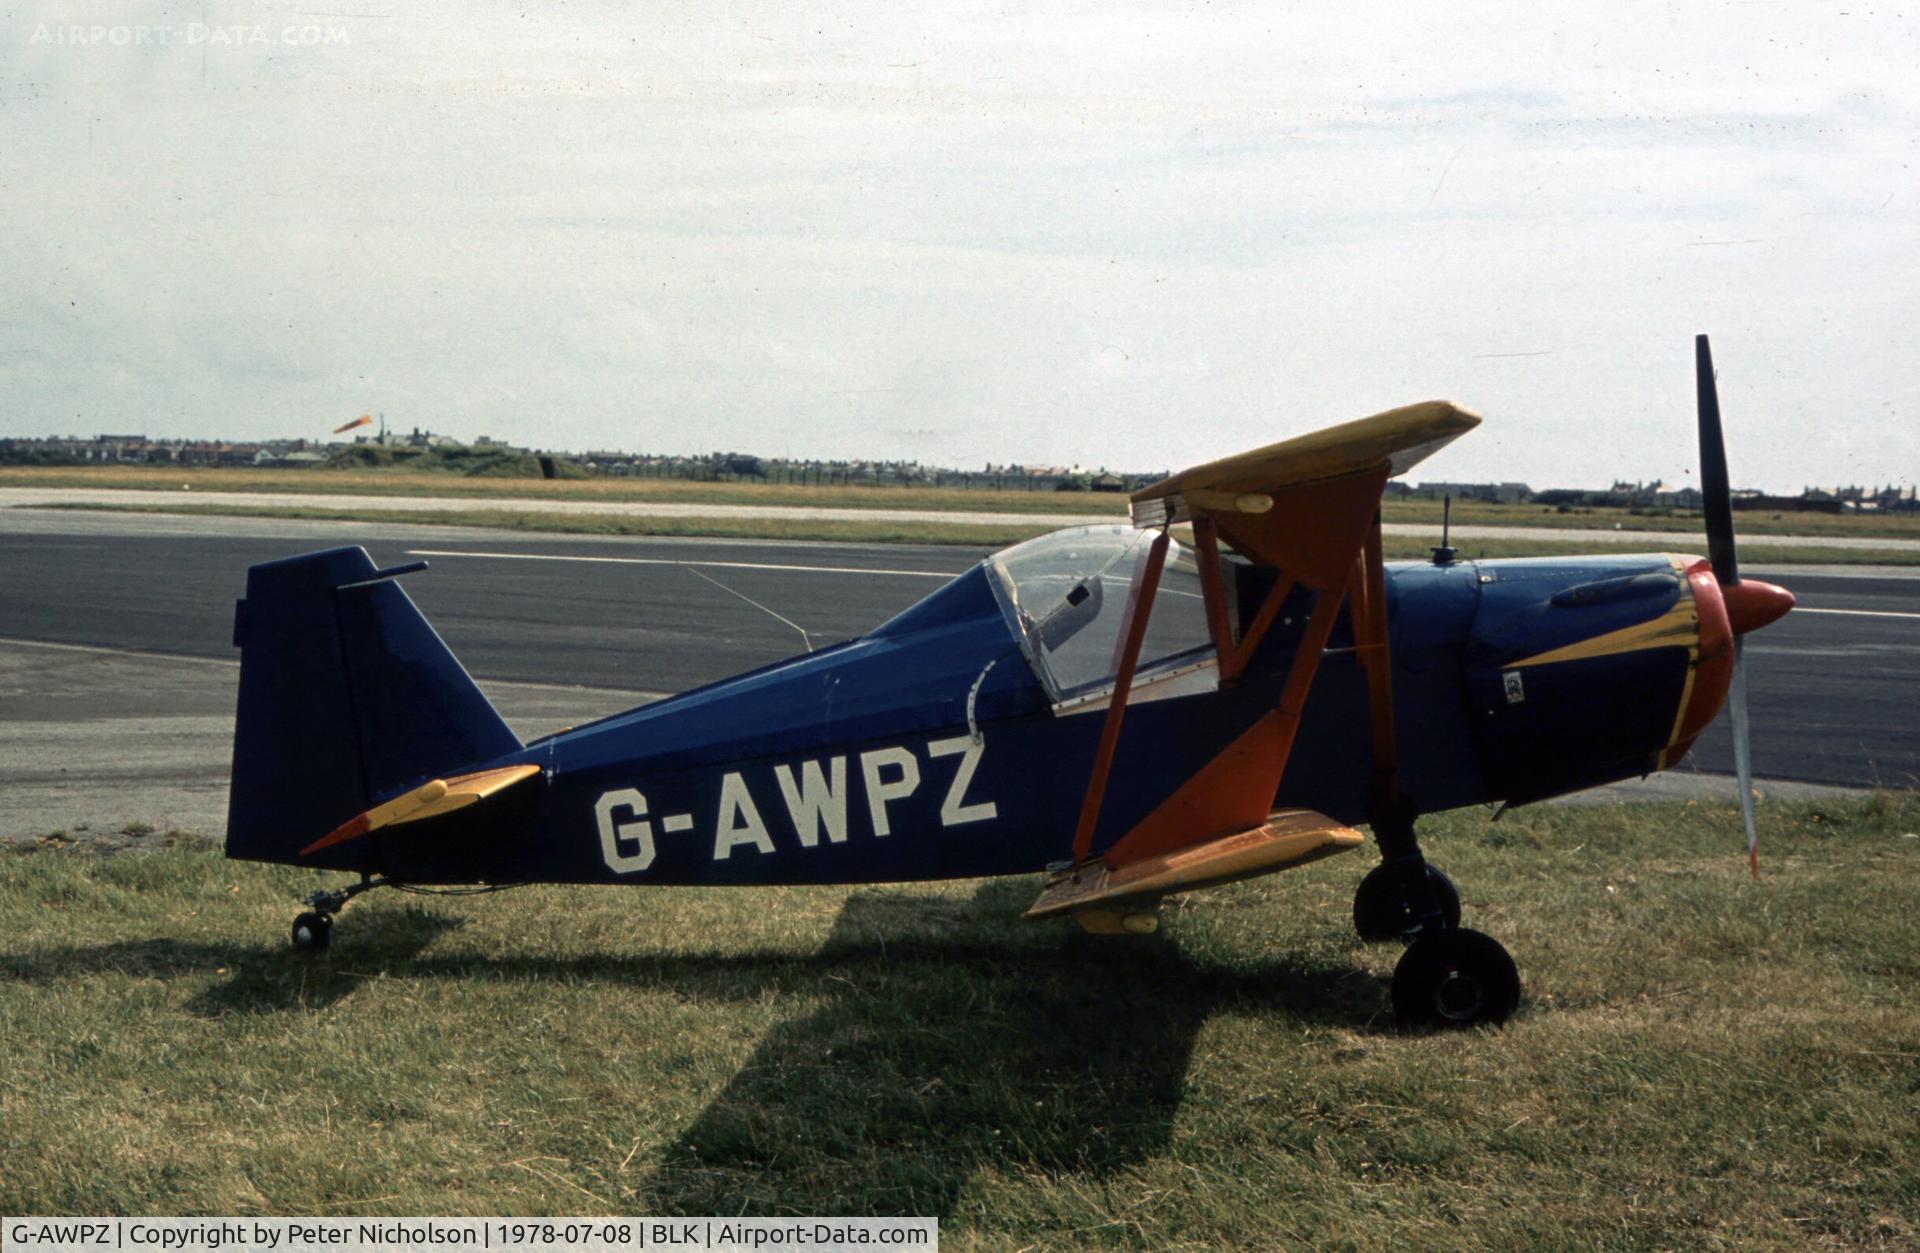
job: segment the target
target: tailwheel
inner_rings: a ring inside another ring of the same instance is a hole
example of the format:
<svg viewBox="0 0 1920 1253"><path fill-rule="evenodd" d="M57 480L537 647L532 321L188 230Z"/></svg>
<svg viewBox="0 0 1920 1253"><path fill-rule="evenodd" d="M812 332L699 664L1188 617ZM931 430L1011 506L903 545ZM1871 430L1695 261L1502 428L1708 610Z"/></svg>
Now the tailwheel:
<svg viewBox="0 0 1920 1253"><path fill-rule="evenodd" d="M1515 964L1500 942L1472 929L1454 928L1423 933L1414 940L1396 967L1391 984L1391 999L1396 1014L1403 1025L1465 1027L1502 1022L1518 1007L1521 986Z"/></svg>
<svg viewBox="0 0 1920 1253"><path fill-rule="evenodd" d="M340 889L315 891L309 895L306 902L311 908L297 916L292 925L291 940L294 947L315 952L327 949L330 943L334 916L358 895L377 887L390 885L391 880L374 878L364 873L359 882Z"/></svg>
<svg viewBox="0 0 1920 1253"><path fill-rule="evenodd" d="M1409 938L1422 932L1424 910L1437 906L1448 928L1457 928L1461 915L1459 892L1446 874L1430 864L1422 863L1426 886L1432 898L1431 903L1420 900L1419 884L1411 867L1389 862L1374 867L1363 879L1354 893L1353 918L1356 930L1364 941L1379 941Z"/></svg>
<svg viewBox="0 0 1920 1253"><path fill-rule="evenodd" d="M297 916L292 925L291 940L294 947L311 951L323 951L330 945L332 918L329 914L317 912L304 912Z"/></svg>

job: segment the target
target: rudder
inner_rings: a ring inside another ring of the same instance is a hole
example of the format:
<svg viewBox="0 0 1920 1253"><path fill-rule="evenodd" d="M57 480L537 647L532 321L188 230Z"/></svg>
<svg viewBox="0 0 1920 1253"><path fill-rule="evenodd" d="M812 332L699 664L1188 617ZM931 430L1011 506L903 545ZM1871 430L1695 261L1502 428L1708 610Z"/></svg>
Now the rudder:
<svg viewBox="0 0 1920 1253"><path fill-rule="evenodd" d="M392 795L430 779L485 765L523 746L392 576L377 569L364 548L350 546L252 566L245 599L237 606L234 640L242 656L226 847L228 857L359 870L368 851L363 840L298 858L298 849Z"/></svg>

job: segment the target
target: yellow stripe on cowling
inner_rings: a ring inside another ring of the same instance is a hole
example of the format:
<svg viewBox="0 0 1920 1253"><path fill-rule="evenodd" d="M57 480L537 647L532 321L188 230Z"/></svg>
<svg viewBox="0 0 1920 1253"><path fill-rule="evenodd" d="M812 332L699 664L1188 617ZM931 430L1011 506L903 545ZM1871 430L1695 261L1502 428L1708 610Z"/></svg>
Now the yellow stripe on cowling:
<svg viewBox="0 0 1920 1253"><path fill-rule="evenodd" d="M1696 647L1698 637L1698 610L1689 594L1678 601L1662 616L1645 622L1596 636L1508 664L1506 669L1587 659L1664 647Z"/></svg>
<svg viewBox="0 0 1920 1253"><path fill-rule="evenodd" d="M1656 769L1663 770L1671 765L1670 755L1678 744L1680 730L1691 696L1695 673L1698 666L1698 654L1696 649L1691 652L1673 727L1667 744L1658 755Z"/></svg>
<svg viewBox="0 0 1920 1253"><path fill-rule="evenodd" d="M1699 633L1697 629L1698 611L1692 581L1686 577L1686 558L1669 554L1670 563L1681 576L1687 602L1695 605L1696 630L1689 648L1689 661L1668 742L1658 755L1656 769L1663 770L1671 766L1670 755L1679 742L1681 730L1690 702L1696 674L1699 664Z"/></svg>

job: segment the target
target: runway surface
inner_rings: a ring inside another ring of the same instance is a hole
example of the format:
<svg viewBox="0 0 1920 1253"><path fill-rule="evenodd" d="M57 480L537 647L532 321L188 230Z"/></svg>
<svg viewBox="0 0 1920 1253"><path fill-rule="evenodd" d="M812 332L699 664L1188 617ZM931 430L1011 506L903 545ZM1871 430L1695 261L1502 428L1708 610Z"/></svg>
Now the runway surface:
<svg viewBox="0 0 1920 1253"><path fill-rule="evenodd" d="M409 592L521 733L544 732L867 631L983 556L981 549L749 541L519 536L499 531L421 526L0 510L0 835L58 823L140 822L219 830L238 656L230 644L233 607L250 564L337 544L364 543L382 565L427 558L433 569L406 579ZM1855 786L1920 784L1920 571L1819 569L1755 570L1794 589L1802 608L1749 643L1757 774L1767 778ZM1703 736L1692 768L1721 773L1732 768L1725 719Z"/></svg>

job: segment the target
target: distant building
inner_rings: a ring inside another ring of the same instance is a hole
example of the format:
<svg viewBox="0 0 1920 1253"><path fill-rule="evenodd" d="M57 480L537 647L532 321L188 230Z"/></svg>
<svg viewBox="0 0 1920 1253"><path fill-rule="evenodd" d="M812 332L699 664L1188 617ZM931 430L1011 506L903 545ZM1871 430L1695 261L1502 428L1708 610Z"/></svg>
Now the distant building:
<svg viewBox="0 0 1920 1253"><path fill-rule="evenodd" d="M1701 507L1704 498L1698 488L1687 486L1675 486L1659 480L1643 483L1620 480L1613 483L1605 492L1602 504L1640 508L1669 508L1696 509Z"/></svg>
<svg viewBox="0 0 1920 1253"><path fill-rule="evenodd" d="M1440 499L1449 495L1456 500L1479 500L1500 503L1524 503L1534 495L1529 485L1519 482L1483 483L1435 482L1419 484L1410 491L1412 496L1429 499Z"/></svg>
<svg viewBox="0 0 1920 1253"><path fill-rule="evenodd" d="M256 455L255 465L289 468L298 468L322 465L329 460L329 454L313 449L280 449L264 448Z"/></svg>
<svg viewBox="0 0 1920 1253"><path fill-rule="evenodd" d="M94 442L96 451L93 459L101 461L125 461L141 459L138 450L144 449L150 442L145 435L123 435L103 434L96 437Z"/></svg>
<svg viewBox="0 0 1920 1253"><path fill-rule="evenodd" d="M1880 510L1891 512L1920 512L1920 489L1912 488L1903 488L1891 484L1875 493L1874 499Z"/></svg>

